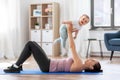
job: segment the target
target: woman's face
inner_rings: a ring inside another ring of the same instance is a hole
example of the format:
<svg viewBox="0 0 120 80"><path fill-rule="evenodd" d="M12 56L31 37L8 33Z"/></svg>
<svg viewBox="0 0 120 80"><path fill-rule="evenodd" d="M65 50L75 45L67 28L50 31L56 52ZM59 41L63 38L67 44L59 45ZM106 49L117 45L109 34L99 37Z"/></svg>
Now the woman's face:
<svg viewBox="0 0 120 80"><path fill-rule="evenodd" d="M92 70L94 65L97 63L98 63L98 61L94 59L87 59L85 62L85 66L90 69Z"/></svg>

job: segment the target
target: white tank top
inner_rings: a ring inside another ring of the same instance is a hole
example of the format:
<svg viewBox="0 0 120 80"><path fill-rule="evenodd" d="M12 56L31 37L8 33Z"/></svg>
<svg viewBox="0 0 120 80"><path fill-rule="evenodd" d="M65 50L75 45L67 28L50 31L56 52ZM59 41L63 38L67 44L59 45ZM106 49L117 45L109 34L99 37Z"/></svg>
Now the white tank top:
<svg viewBox="0 0 120 80"><path fill-rule="evenodd" d="M73 22L72 20L73 28L77 28L75 29L79 30L83 27L81 25L80 27L78 20L73 20Z"/></svg>

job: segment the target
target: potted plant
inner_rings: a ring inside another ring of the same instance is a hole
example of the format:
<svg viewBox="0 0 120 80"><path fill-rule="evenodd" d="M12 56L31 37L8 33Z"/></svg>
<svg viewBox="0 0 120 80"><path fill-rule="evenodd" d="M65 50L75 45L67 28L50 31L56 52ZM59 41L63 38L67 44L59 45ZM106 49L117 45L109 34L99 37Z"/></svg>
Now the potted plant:
<svg viewBox="0 0 120 80"><path fill-rule="evenodd" d="M37 21L35 24L35 29L40 29L39 23Z"/></svg>

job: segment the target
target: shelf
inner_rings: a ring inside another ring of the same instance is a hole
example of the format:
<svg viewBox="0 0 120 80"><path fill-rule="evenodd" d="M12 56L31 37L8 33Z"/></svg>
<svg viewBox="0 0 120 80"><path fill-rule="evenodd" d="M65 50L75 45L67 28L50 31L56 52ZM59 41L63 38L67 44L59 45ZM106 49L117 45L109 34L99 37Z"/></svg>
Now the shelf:
<svg viewBox="0 0 120 80"><path fill-rule="evenodd" d="M31 30L53 30L51 29L40 29L42 28L39 29L31 28Z"/></svg>
<svg viewBox="0 0 120 80"><path fill-rule="evenodd" d="M42 4L31 4L31 6L42 6Z"/></svg>
<svg viewBox="0 0 120 80"><path fill-rule="evenodd" d="M48 44L46 43L50 44L48 43L54 43L52 42L40 42L43 43Z"/></svg>
<svg viewBox="0 0 120 80"><path fill-rule="evenodd" d="M31 18L41 18L43 16L31 16Z"/></svg>
<svg viewBox="0 0 120 80"><path fill-rule="evenodd" d="M44 49L47 54L48 55L53 56L51 55L55 56L58 56L60 52L60 44L55 44L53 45L54 40L58 38L59 36L59 20L60 22L59 13L60 13L59 10L59 4L55 2L51 3L47 3L35 4L31 4L30 7L29 11L30 15L29 16L29 33L30 31L29 36L30 40L35 41ZM50 13L46 13L45 10L47 8L52 8L52 12ZM35 28L35 24L38 23L39 23L40 28L39 29ZM35 14L36 12L36 16Z"/></svg>
<svg viewBox="0 0 120 80"><path fill-rule="evenodd" d="M53 30L51 29L41 29L44 30Z"/></svg>
<svg viewBox="0 0 120 80"><path fill-rule="evenodd" d="M30 28L32 29L30 30L42 30L40 29Z"/></svg>
<svg viewBox="0 0 120 80"><path fill-rule="evenodd" d="M52 15L42 15L42 17L52 17Z"/></svg>
<svg viewBox="0 0 120 80"><path fill-rule="evenodd" d="M52 15L44 15L42 16L31 16L31 18L37 18L48 17L52 17Z"/></svg>
<svg viewBox="0 0 120 80"><path fill-rule="evenodd" d="M42 3L42 5L52 5L52 3Z"/></svg>

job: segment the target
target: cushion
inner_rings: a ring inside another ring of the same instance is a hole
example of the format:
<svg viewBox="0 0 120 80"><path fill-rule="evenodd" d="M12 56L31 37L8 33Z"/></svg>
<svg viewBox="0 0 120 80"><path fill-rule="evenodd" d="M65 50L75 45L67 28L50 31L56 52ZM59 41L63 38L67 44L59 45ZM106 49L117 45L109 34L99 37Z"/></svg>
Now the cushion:
<svg viewBox="0 0 120 80"><path fill-rule="evenodd" d="M114 38L109 40L109 44L115 46L120 46L120 38Z"/></svg>

